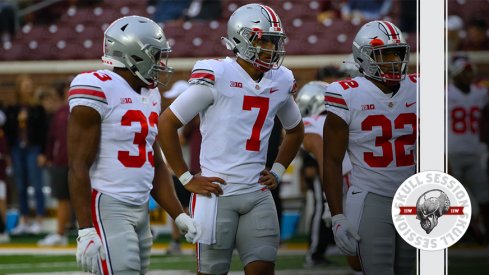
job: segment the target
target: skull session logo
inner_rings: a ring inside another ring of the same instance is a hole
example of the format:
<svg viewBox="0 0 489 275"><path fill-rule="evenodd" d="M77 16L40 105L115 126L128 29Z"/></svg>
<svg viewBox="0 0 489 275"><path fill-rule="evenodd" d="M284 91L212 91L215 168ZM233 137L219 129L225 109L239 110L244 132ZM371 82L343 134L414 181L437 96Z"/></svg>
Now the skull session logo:
<svg viewBox="0 0 489 275"><path fill-rule="evenodd" d="M449 175L442 172L434 171L425 171L412 176L403 182L403 183L398 189L394 197L392 207L392 218L397 231L404 240L416 248L424 250L437 250L444 249L454 244L461 238L467 229L470 223L471 213L471 206L469 197L464 187L456 179Z"/></svg>
<svg viewBox="0 0 489 275"><path fill-rule="evenodd" d="M418 198L416 205L416 218L420 220L420 224L427 234L431 232L438 223L438 218L447 213L449 209L450 205L450 201L447 195L442 191L437 189L428 191Z"/></svg>

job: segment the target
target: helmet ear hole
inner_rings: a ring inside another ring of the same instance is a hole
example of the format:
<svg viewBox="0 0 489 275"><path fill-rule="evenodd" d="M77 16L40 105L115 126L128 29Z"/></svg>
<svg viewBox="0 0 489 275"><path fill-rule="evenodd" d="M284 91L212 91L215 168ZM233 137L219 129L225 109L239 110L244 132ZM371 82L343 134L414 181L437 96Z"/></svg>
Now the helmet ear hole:
<svg viewBox="0 0 489 275"><path fill-rule="evenodd" d="M120 51L114 51L112 55L115 57L122 57L123 55L124 54Z"/></svg>

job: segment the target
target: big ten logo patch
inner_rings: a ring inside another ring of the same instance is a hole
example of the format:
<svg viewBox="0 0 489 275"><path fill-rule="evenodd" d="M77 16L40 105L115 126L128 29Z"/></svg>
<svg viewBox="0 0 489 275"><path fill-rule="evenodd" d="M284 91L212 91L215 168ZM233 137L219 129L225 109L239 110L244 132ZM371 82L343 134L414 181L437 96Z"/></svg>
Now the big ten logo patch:
<svg viewBox="0 0 489 275"><path fill-rule="evenodd" d="M469 226L472 212L469 195L461 183L451 176L445 173L437 171L425 171L414 175L404 181L398 189L393 200L392 209L392 218L397 231L402 238L411 245L419 249L426 250L437 250L444 249L454 244L462 237Z"/></svg>

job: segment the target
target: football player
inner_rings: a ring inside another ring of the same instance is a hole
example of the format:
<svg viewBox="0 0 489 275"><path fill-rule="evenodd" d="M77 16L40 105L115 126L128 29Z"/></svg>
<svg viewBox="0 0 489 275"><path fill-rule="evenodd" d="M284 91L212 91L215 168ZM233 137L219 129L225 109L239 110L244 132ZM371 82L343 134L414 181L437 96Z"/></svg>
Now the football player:
<svg viewBox="0 0 489 275"><path fill-rule="evenodd" d="M80 74L72 81L69 94L70 115L68 125L68 145L70 194L79 225L76 259L83 270L99 274L146 274L149 263L152 241L148 211L148 202L150 194L176 221L177 226L186 233L187 240L191 242L198 236L199 230L192 220L183 210L176 196L168 170L163 161L160 148L156 140L158 117L160 113L161 97L157 86L159 82L158 73L169 73L173 70L166 66L170 48L163 30L154 22L144 17L129 16L118 19L109 26L104 34L104 54L102 58L104 64L114 67L113 70L101 70Z"/></svg>
<svg viewBox="0 0 489 275"><path fill-rule="evenodd" d="M159 140L169 164L187 190L195 193L191 201L191 211L195 220L202 225L202 234L197 247L198 274L224 274L229 271L233 249L237 248L246 274L273 274L280 237L276 210L270 190L276 187L287 167L296 155L303 138L303 124L299 110L293 98L296 87L293 72L281 65L285 54L284 45L285 35L282 23L276 12L268 6L257 4L248 4L237 9L228 19L226 45L236 54L236 58L197 61L189 79L190 87L175 100L159 119ZM200 128L202 135L200 162L202 174L191 175L184 161L177 137L177 129L189 122L196 114L200 114ZM265 167L269 139L276 114L286 132L276 159L269 172Z"/></svg>
<svg viewBox="0 0 489 275"><path fill-rule="evenodd" d="M326 116L326 112L324 102L324 96L328 83L321 81L311 81L304 85L297 94L296 101L303 117L304 125L304 132L303 149L317 161L317 165L319 169L319 177L322 181L323 167L323 127ZM331 263L323 257L327 247L326 230L331 230L331 217L329 211L320 181L314 180L308 187L313 191L314 199L314 205L311 220L309 239L309 248L306 254L305 263L305 267L312 267ZM342 164L343 180L343 192L345 193L349 187L349 174L352 168L348 154L346 153ZM348 261L351 267L356 271L362 271L357 257L352 256L348 256Z"/></svg>
<svg viewBox="0 0 489 275"><path fill-rule="evenodd" d="M479 242L483 242L487 241L481 232L487 231L489 224L489 185L481 161L482 157L481 153L483 148L479 138L479 122L481 118L481 111L488 112L487 104L489 100L487 89L481 85L474 84L475 68L466 54L460 53L456 53L451 59L449 70L451 81L447 88L448 126L448 145L447 149L450 166L453 176L466 186L467 190L471 196L473 202L477 202L479 210L481 215L475 215L474 226L478 223L480 216L485 223L486 230L477 230L482 223L474 227ZM488 134L484 132L482 136Z"/></svg>
<svg viewBox="0 0 489 275"><path fill-rule="evenodd" d="M324 126L324 159L323 167L324 175L323 185L332 215L333 231L336 243L342 252L347 255L358 255L365 274L411 274L414 266L416 251L397 234L391 216L391 207L394 194L403 181L416 172L415 158L417 130L416 97L416 75L406 75L409 58L409 47L399 29L389 21L371 21L362 26L354 39L352 48L354 59L362 75L351 79L335 82L329 85L325 94L327 115ZM346 150L348 153L353 167L350 180L351 184L346 196L345 209L343 209L342 164Z"/></svg>

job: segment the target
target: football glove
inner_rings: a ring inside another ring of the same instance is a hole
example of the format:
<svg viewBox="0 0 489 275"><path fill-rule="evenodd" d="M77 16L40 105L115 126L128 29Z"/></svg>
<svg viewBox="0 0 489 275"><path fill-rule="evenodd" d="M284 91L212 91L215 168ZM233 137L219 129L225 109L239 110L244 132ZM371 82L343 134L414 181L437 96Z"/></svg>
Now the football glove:
<svg viewBox="0 0 489 275"><path fill-rule="evenodd" d="M180 232L185 234L185 237L188 243L196 243L200 237L201 233L201 231L200 227L191 217L184 213L181 213L175 220L176 225L180 231Z"/></svg>
<svg viewBox="0 0 489 275"><path fill-rule="evenodd" d="M96 231L95 228L86 228L78 231L77 243L77 247L76 258L78 266L82 268L85 272L97 273L99 268L98 266L99 258L105 261L105 252L101 240Z"/></svg>
<svg viewBox="0 0 489 275"><path fill-rule="evenodd" d="M359 239L360 241L360 237L358 234L353 228L351 224L343 214L338 214L332 217L332 229L334 234L334 238L337 246L344 255L348 255L352 256L356 255L356 250Z"/></svg>

